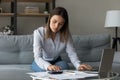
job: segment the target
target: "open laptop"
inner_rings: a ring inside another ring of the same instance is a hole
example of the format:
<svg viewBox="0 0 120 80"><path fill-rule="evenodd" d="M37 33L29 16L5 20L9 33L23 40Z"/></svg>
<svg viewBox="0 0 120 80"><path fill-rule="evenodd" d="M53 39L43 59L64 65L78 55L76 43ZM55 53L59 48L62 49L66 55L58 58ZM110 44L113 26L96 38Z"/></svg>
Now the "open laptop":
<svg viewBox="0 0 120 80"><path fill-rule="evenodd" d="M103 77L107 76L108 73L112 72L112 65L115 51L114 49L103 49L100 63L98 71L88 71L88 73L97 73L101 76L99 77Z"/></svg>
<svg viewBox="0 0 120 80"><path fill-rule="evenodd" d="M107 76L108 73L112 72L112 65L114 57L115 50L113 49L104 49L102 53L101 60L98 72L101 77L103 76Z"/></svg>

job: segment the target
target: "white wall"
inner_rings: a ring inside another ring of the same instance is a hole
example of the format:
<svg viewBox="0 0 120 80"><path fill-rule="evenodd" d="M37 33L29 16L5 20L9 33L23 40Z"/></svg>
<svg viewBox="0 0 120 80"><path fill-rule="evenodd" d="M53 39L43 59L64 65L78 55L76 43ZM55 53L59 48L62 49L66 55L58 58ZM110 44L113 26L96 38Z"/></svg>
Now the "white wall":
<svg viewBox="0 0 120 80"><path fill-rule="evenodd" d="M113 35L115 34L113 34L114 32L114 28L112 29L108 29L104 28L105 19L106 11L109 10L116 9L114 10L119 9L120 9L120 0L57 0L56 5L58 6L62 6L66 8L68 10L69 14L70 25L70 29L73 34L94 34L99 33L97 34L102 33L109 33Z"/></svg>
<svg viewBox="0 0 120 80"><path fill-rule="evenodd" d="M109 10L116 9L120 9L120 0L56 0L56 6L62 6L66 8L69 14L69 18L70 28L72 34L94 34L99 33L111 33L109 34L114 35L114 29L108 29L104 28L105 19L106 11ZM18 34L29 34L33 32L33 30L40 26L44 25L45 19L40 17L19 17L18 20ZM31 5L32 6L39 6L41 11L43 10L44 5L40 3L19 3L18 5L19 7L18 12L23 12L24 7L27 6ZM0 27L4 26L5 24L9 24L9 18L6 18L0 17ZM6 8L3 10L8 11L9 11L9 7L10 5L8 4L2 4L2 7ZM5 5L9 5L7 6Z"/></svg>

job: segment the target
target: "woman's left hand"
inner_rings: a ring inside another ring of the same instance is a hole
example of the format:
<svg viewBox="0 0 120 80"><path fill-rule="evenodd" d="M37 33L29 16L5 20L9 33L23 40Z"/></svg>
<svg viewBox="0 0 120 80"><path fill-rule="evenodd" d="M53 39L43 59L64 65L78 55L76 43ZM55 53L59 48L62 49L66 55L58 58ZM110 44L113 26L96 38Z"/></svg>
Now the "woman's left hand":
<svg viewBox="0 0 120 80"><path fill-rule="evenodd" d="M82 71L86 70L90 70L88 71L92 70L92 66L91 66L87 64L81 64L78 68L78 70Z"/></svg>

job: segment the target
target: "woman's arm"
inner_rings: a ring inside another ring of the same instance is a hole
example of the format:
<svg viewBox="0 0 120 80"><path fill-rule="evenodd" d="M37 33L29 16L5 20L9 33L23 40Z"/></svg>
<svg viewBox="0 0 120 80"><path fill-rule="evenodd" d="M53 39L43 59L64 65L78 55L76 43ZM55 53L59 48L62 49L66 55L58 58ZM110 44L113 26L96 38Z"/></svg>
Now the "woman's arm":
<svg viewBox="0 0 120 80"><path fill-rule="evenodd" d="M66 44L66 52L67 52L70 59L73 64L76 68L77 70L80 64L80 62L77 55L76 51L74 47L73 42L71 35L70 35Z"/></svg>
<svg viewBox="0 0 120 80"><path fill-rule="evenodd" d="M42 31L44 30L39 31L41 30L37 31L39 30L35 30L34 32L33 45L34 59L37 65L41 68L47 70L47 67L51 65L50 63L44 60L43 61L42 54L46 53L45 52L43 48L42 45L44 38L43 32Z"/></svg>
<svg viewBox="0 0 120 80"><path fill-rule="evenodd" d="M71 35L70 36L67 43L66 48L66 50L71 61L78 71L79 70L92 70L92 67L90 65L86 64L80 64L80 62L78 58L77 54L74 47L73 42Z"/></svg>

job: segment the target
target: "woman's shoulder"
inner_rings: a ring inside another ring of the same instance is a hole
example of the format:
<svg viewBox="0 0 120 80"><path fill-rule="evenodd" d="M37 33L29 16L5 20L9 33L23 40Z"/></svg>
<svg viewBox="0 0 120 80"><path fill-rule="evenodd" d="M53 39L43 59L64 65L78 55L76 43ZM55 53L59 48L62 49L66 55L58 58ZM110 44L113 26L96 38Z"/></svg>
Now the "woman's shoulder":
<svg viewBox="0 0 120 80"><path fill-rule="evenodd" d="M35 31L41 32L45 31L45 27L42 26L34 30Z"/></svg>
<svg viewBox="0 0 120 80"><path fill-rule="evenodd" d="M40 28L39 26L36 30L35 28L35 31L43 31L44 29L44 27L42 26Z"/></svg>
<svg viewBox="0 0 120 80"><path fill-rule="evenodd" d="M45 32L45 27L42 26L34 30L34 33L39 33L37 34L43 35Z"/></svg>

